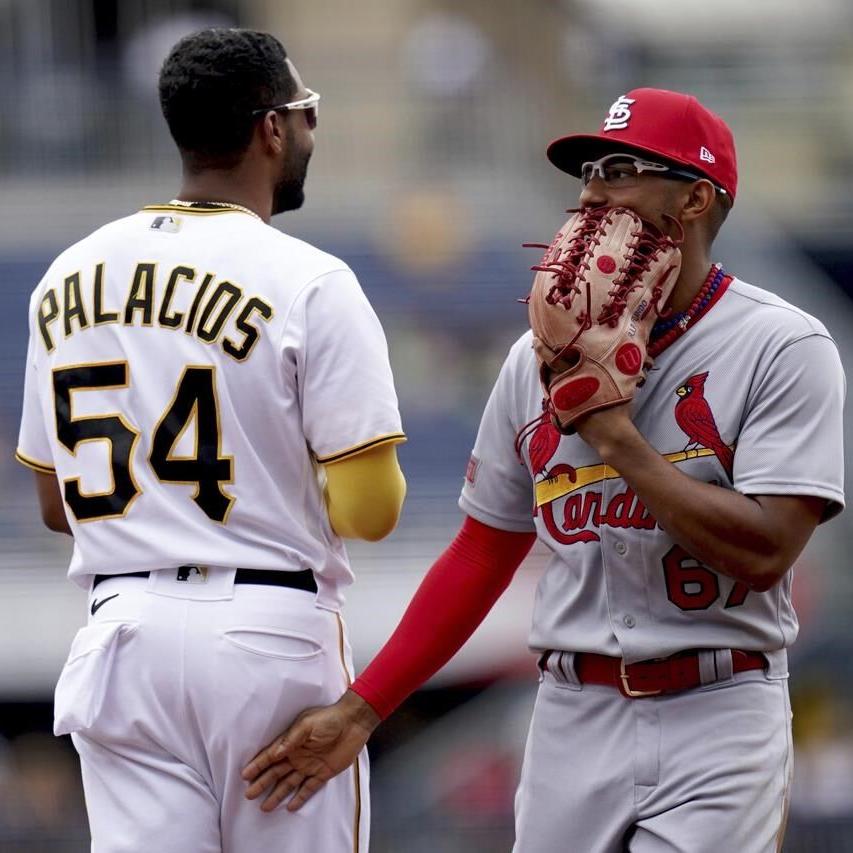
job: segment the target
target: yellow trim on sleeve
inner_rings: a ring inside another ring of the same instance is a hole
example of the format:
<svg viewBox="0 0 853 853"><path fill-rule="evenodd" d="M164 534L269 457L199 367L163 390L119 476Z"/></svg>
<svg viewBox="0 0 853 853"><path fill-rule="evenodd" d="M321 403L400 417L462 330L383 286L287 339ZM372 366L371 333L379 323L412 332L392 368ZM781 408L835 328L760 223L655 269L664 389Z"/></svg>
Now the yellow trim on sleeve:
<svg viewBox="0 0 853 853"><path fill-rule="evenodd" d="M338 462L345 458L353 456L384 444L396 444L406 442L407 438L404 433L392 433L372 439L362 443L323 457L316 456L316 461L321 464L328 464Z"/></svg>
<svg viewBox="0 0 853 853"><path fill-rule="evenodd" d="M18 448L15 452L15 456L16 460L27 467L40 473L51 474L55 474L55 468L52 466L29 457Z"/></svg>

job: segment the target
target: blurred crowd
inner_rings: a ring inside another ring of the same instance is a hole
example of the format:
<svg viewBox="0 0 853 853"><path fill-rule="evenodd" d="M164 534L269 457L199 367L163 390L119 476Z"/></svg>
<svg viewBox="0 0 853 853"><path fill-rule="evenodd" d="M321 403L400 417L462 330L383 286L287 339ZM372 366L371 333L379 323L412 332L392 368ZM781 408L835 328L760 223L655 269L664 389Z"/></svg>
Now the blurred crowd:
<svg viewBox="0 0 853 853"><path fill-rule="evenodd" d="M24 319L28 295L54 253L104 222L172 195L177 187L177 160L157 110L155 78L167 49L184 33L210 25L248 25L278 34L323 102L304 210L276 224L349 261L386 327L409 442L400 452L410 491L400 529L386 543L352 549L361 592L351 621L357 658L364 660L393 625L408 595L391 596L391 574L406 576L409 592L459 523L455 500L483 405L508 345L523 331L532 255L520 243L547 239L576 198L577 186L545 163L544 146L562 132L595 128L610 101L636 84L692 91L729 120L737 136L743 186L720 245L727 267L822 316L847 356L853 328L853 192L853 10L845 0L753 0L748 4L731 0L533 0L523 3L435 0L281 3L265 0L8 0L0 5L0 279L0 720L0 853L84 851L88 842L76 757L69 743L50 734L50 692L76 626L84 622L83 599L64 590L68 543L42 529L28 472L13 463L27 333ZM535 669L521 637L508 635L486 650L501 666L472 663L416 695L379 732L373 747L374 851L507 851L512 839L512 801L535 684ZM787 853L853 851L853 643L848 622L853 586L846 562L853 540L850 511L820 532L797 568L796 592L803 633L792 657L796 768ZM530 601L513 587L506 605L526 621Z"/></svg>

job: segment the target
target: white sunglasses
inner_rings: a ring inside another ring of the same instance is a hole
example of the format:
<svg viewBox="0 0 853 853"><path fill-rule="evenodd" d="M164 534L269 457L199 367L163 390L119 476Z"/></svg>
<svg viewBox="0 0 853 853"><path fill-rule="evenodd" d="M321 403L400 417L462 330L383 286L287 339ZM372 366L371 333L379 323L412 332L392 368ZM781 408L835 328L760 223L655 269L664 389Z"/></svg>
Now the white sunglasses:
<svg viewBox="0 0 853 853"><path fill-rule="evenodd" d="M313 130L317 127L318 113L318 106L320 99L320 94L311 90L306 88L308 94L305 98L283 104L266 107L253 110L251 114L253 117L264 114L271 111L289 111L296 110L305 111L306 119L309 129Z"/></svg>
<svg viewBox="0 0 853 853"><path fill-rule="evenodd" d="M589 161L582 164L580 178L583 186L587 186L594 176L598 176L608 188L629 188L637 185L640 173L649 172L656 173L669 178L685 181L698 181L706 178L698 174L651 161L644 160L628 153L613 153L594 161ZM726 194L725 189L714 184L715 189L722 194Z"/></svg>

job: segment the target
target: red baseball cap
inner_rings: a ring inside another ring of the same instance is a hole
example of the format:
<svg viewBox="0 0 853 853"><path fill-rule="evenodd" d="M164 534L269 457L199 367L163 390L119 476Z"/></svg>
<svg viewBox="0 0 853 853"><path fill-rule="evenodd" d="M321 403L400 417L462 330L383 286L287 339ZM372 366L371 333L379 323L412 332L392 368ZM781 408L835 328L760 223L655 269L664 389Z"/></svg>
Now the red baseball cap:
<svg viewBox="0 0 853 853"><path fill-rule="evenodd" d="M737 167L733 135L725 122L691 95L653 88L637 88L618 98L610 107L598 134L572 134L553 141L548 147L547 156L556 167L576 177L580 177L582 163L600 158L610 152L626 150L640 154L652 154L701 174L722 188L734 201L737 185Z"/></svg>

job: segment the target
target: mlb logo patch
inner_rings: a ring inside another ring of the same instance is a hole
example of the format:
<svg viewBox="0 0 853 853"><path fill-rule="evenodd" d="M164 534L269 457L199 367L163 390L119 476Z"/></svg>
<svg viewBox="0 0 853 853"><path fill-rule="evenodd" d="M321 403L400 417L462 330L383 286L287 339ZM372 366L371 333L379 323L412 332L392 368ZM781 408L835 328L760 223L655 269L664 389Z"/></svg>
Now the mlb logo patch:
<svg viewBox="0 0 853 853"><path fill-rule="evenodd" d="M150 230L168 233L177 233L180 229L181 222L179 217L175 217L170 215L161 215L154 218L150 226Z"/></svg>
<svg viewBox="0 0 853 853"><path fill-rule="evenodd" d="M480 461L477 457L472 454L468 462L466 469L465 479L472 487L475 483L475 480Z"/></svg>
<svg viewBox="0 0 853 853"><path fill-rule="evenodd" d="M176 576L176 580L181 582L196 583L207 583L208 567L195 565L186 565L178 568Z"/></svg>

